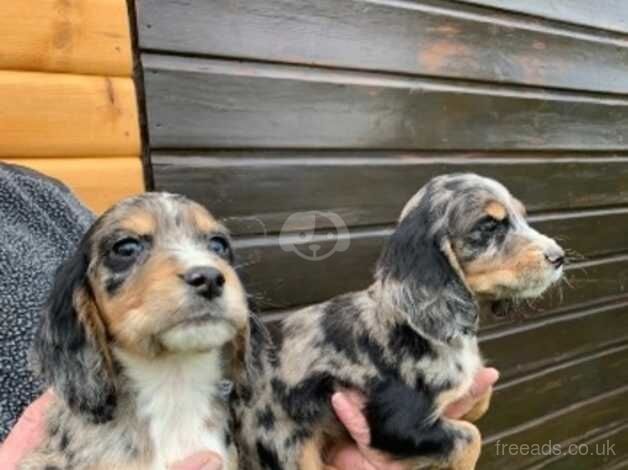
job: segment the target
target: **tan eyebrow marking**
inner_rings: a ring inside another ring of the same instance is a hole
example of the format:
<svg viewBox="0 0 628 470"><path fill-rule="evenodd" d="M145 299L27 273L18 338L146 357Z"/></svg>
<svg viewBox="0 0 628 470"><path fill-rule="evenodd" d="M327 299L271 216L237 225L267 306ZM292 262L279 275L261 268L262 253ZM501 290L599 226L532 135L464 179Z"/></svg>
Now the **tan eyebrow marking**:
<svg viewBox="0 0 628 470"><path fill-rule="evenodd" d="M142 234L150 234L155 232L156 228L156 222L153 216L149 212L139 209L137 209L122 217L120 221L120 227L135 233Z"/></svg>
<svg viewBox="0 0 628 470"><path fill-rule="evenodd" d="M191 218L191 222L203 232L210 232L217 231L223 227L210 215L204 210L200 208L196 207L191 207L188 212L188 216Z"/></svg>
<svg viewBox="0 0 628 470"><path fill-rule="evenodd" d="M496 201L490 201L485 208L486 213L497 220L501 221L507 216L507 212L504 206L500 203Z"/></svg>

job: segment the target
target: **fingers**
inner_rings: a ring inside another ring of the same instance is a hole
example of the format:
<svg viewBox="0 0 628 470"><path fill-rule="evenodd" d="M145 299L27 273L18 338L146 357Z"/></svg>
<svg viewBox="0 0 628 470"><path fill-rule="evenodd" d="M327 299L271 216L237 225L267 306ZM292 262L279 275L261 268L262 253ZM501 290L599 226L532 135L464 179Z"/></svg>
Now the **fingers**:
<svg viewBox="0 0 628 470"><path fill-rule="evenodd" d="M170 470L222 470L223 465L220 456L213 452L202 452L194 455L182 461L170 466Z"/></svg>
<svg viewBox="0 0 628 470"><path fill-rule="evenodd" d="M345 444L337 448L332 450L328 462L332 468L339 470L378 470L373 464L368 461L355 444Z"/></svg>
<svg viewBox="0 0 628 470"><path fill-rule="evenodd" d="M14 470L21 461L33 450L40 444L44 437L45 425L45 413L54 398L53 392L48 391L28 407L24 412L0 448L0 460L3 464L3 469L8 470Z"/></svg>
<svg viewBox="0 0 628 470"><path fill-rule="evenodd" d="M483 368L476 376L468 394L458 401L450 405L445 411L445 415L450 418L457 419L461 418L471 411L478 400L486 394L497 381L499 378L499 372L493 368Z"/></svg>
<svg viewBox="0 0 628 470"><path fill-rule="evenodd" d="M499 377L499 373L497 369L493 368L483 368L476 376L473 384L469 392L470 396L477 399L481 397L498 381Z"/></svg>
<svg viewBox="0 0 628 470"><path fill-rule="evenodd" d="M366 399L361 393L350 390L335 393L332 397L332 405L338 417L356 443L344 444L330 451L330 463L339 470L405 470L403 466L395 461L389 456L369 447L370 441L370 429L368 423L362 411L366 403Z"/></svg>
<svg viewBox="0 0 628 470"><path fill-rule="evenodd" d="M368 446L370 442L370 430L366 419L362 412L365 402L364 396L354 391L344 391L335 393L332 397L331 401L335 412L338 418L343 424L357 444L363 446Z"/></svg>

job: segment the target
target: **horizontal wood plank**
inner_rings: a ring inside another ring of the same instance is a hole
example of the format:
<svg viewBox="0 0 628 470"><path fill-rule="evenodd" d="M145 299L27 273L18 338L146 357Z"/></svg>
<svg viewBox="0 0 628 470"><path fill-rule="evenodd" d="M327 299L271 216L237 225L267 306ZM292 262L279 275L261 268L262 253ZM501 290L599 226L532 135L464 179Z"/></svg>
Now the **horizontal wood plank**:
<svg viewBox="0 0 628 470"><path fill-rule="evenodd" d="M115 156L140 155L139 121L134 84L132 78L116 78L61 74L0 71L0 133L0 157L68 157Z"/></svg>
<svg viewBox="0 0 628 470"><path fill-rule="evenodd" d="M493 7L571 23L623 33L628 32L628 4L623 0L597 0L593 2L589 0L463 0L456 0L463 3Z"/></svg>
<svg viewBox="0 0 628 470"><path fill-rule="evenodd" d="M238 257L244 266L244 273L250 280L250 291L257 296L261 307L265 309L282 309L322 301L346 291L363 289L370 284L375 264L385 240L392 233L388 230L350 232L349 237L336 237L328 238L327 234L317 235L305 241L298 236L259 238L238 241L236 245ZM541 316L546 312L605 298L623 295L628 289L628 263L623 257L569 266L567 276L571 287L565 284L562 288L562 295L554 292L546 296L544 302L537 302L533 310L519 308L521 313L531 317ZM589 238L603 239L604 234L611 235L616 227L625 227L625 215L615 218L609 216L574 218L569 226L563 219L552 228L550 221L535 224L550 236L562 238L564 228L579 229L568 233L570 242L565 246L589 256L596 254L596 248ZM499 309L497 317L487 314L486 326L495 328L509 321ZM618 232L614 241L610 242L619 252L627 249L625 237ZM604 227L610 229L597 232L586 231L589 225L595 225L600 219L607 221ZM320 246L318 254L326 258L311 261L311 243ZM337 250L349 241L346 251Z"/></svg>
<svg viewBox="0 0 628 470"><path fill-rule="evenodd" d="M40 158L36 159L28 158L12 159L0 158L5 162L29 167L60 180L70 188L80 200L96 213L101 213L123 198L140 193L144 191L142 163L139 156L134 157L86 158Z"/></svg>
<svg viewBox="0 0 628 470"><path fill-rule="evenodd" d="M190 0L184 1L145 0L138 3L140 44L142 48L188 54L200 54L302 64L461 78L552 87L624 93L628 91L628 42L601 33L597 36L566 26L562 28L503 13L445 2L431 1L297 0L264 0L252 2Z"/></svg>
<svg viewBox="0 0 628 470"><path fill-rule="evenodd" d="M619 464L623 466L626 455L628 455L628 424L624 424L592 438L588 440L574 443L572 448L568 447L564 456L557 456L546 460L530 468L530 470L572 470L577 468L603 470L612 468Z"/></svg>
<svg viewBox="0 0 628 470"><path fill-rule="evenodd" d="M628 397L628 388L623 388L571 406L563 410L556 410L546 417L530 417L531 419L510 431L496 436L489 436L485 439L479 468L490 470L501 470L505 468L516 470L526 468L531 464L544 460L543 456L535 455L525 455L521 452L509 452L502 445L514 445L516 449L521 449L525 446L538 446L550 443L561 446L561 451L566 450L571 443L577 442L583 438L607 429L611 429L622 425L627 418L625 404ZM596 468L575 466L574 468ZM484 427L480 420L480 428Z"/></svg>
<svg viewBox="0 0 628 470"><path fill-rule="evenodd" d="M485 433L492 434L502 432L531 420L595 397L622 387L628 382L628 346L621 346L592 356L567 363L501 386L496 389L491 408L482 421L481 426Z"/></svg>
<svg viewBox="0 0 628 470"><path fill-rule="evenodd" d="M332 71L301 67L153 55L144 54L148 121L151 145L156 148L315 148L479 150L520 149L580 149L615 150L628 148L628 100L559 92L536 91L354 72Z"/></svg>
<svg viewBox="0 0 628 470"><path fill-rule="evenodd" d="M498 158L488 158L479 154L466 154L444 157L437 154L420 154L397 152L294 152L288 153L240 152L214 152L193 155L153 154L152 161L156 188L185 194L203 203L226 219L233 233L278 233L290 217L290 223L283 231L333 227L333 221L324 217L312 218L304 214L303 221L296 221L295 213L314 211L331 212L338 215L347 226L394 224L406 201L430 178L443 173L471 171L500 180L518 197L525 202L529 211L575 209L628 203L628 188L624 183L628 175L628 161L627 157L555 158L547 154L526 158L506 154Z"/></svg>
<svg viewBox="0 0 628 470"><path fill-rule="evenodd" d="M628 290L628 258L625 254L616 257L606 258L590 262L576 263L568 266L565 275L565 280L556 287L552 288L540 299L530 301L516 305L497 303L486 308L483 312L482 326L486 335L500 335L503 328L510 325L516 320L541 319L545 317L576 308L587 308L595 306L600 303L624 297Z"/></svg>
<svg viewBox="0 0 628 470"><path fill-rule="evenodd" d="M10 0L0 2L0 29L2 36L0 43L0 69L25 70L131 77L133 68L128 11L125 0Z"/></svg>
<svg viewBox="0 0 628 470"><path fill-rule="evenodd" d="M565 360L594 351L600 348L628 340L628 300L625 296L621 302L575 312L569 314L552 316L544 320L524 322L498 335L482 336L481 341L481 349L487 361L499 368L502 374L502 380L506 380L546 368L555 366Z"/></svg>

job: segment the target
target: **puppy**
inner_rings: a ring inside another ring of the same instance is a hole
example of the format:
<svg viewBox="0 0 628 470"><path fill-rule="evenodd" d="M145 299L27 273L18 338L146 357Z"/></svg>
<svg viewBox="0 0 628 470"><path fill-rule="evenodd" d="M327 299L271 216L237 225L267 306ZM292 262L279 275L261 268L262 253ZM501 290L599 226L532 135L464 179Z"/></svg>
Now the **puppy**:
<svg viewBox="0 0 628 470"><path fill-rule="evenodd" d="M443 409L466 394L483 363L477 346L479 299L527 298L538 296L563 274L564 252L555 241L537 232L526 223L524 206L496 181L471 174L454 174L434 178L408 202L378 262L374 282L367 290L343 295L292 314L281 326L282 340L274 352L257 327L252 336L259 338L252 346L256 370L261 371L235 407L242 443L249 460L246 465L253 469L322 469L325 445L347 437L330 407L330 396L338 389L348 387L363 390L368 400L365 413L371 428L371 446L396 456L413 468L432 467L473 470L480 453L481 437L477 428L467 421L445 418ZM490 397L486 395L467 418L476 420L487 410Z"/></svg>
<svg viewBox="0 0 628 470"><path fill-rule="evenodd" d="M163 193L148 193L121 202L100 217L85 235L75 254L60 268L34 344L35 359L40 372L53 388L57 398L47 417L46 435L43 444L19 466L22 470L165 470L167 466L198 451L213 450L222 457L225 469L238 469L237 451L232 440L230 410L228 400L230 380L238 366L237 345L248 329L248 308L245 293L234 267L228 232L203 207L181 196Z"/></svg>

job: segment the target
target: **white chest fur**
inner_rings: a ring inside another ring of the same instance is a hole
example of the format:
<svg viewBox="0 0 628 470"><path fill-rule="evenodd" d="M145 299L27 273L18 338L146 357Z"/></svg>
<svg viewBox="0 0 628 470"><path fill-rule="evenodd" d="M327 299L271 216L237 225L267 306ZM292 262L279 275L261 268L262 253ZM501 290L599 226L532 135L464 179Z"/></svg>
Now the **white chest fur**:
<svg viewBox="0 0 628 470"><path fill-rule="evenodd" d="M224 429L228 421L226 407L219 402L219 383L223 378L219 351L190 354L179 354L162 359L144 359L116 350L116 355L124 366L136 394L138 418L147 423L153 450L151 470L165 470L172 463L190 456L195 452L211 450L217 453L223 458L224 468L228 468Z"/></svg>

